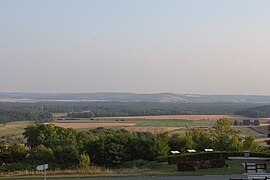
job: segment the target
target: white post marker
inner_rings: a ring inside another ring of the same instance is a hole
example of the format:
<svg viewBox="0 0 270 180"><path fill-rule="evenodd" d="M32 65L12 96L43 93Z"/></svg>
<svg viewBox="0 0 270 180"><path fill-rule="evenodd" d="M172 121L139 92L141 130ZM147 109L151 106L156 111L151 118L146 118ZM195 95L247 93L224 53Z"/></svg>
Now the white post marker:
<svg viewBox="0 0 270 180"><path fill-rule="evenodd" d="M45 164L37 166L37 168L36 169L40 171L43 170L44 170L44 180L46 180L46 171L48 168L48 164Z"/></svg>

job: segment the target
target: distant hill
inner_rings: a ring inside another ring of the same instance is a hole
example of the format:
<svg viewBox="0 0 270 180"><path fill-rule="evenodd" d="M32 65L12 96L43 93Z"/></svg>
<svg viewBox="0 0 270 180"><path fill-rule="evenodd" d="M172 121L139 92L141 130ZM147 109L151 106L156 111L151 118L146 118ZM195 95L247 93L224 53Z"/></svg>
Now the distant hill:
<svg viewBox="0 0 270 180"><path fill-rule="evenodd" d="M263 105L265 106L261 106L250 108L249 109L235 112L236 115L241 115L253 118L269 118L270 116L270 105Z"/></svg>
<svg viewBox="0 0 270 180"><path fill-rule="evenodd" d="M106 101L129 102L168 102L191 103L218 103L222 102L237 103L266 103L270 104L270 96L246 95L211 95L189 94L185 94L163 93L142 94L132 93L107 93L100 92L96 93L0 93L0 99L14 99L20 101L31 101L29 100L38 101Z"/></svg>

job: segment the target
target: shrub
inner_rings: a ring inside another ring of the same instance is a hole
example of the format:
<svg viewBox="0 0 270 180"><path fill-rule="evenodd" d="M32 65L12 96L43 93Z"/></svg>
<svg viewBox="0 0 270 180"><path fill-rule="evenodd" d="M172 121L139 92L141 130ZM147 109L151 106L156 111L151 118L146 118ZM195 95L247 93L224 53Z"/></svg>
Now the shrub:
<svg viewBox="0 0 270 180"><path fill-rule="evenodd" d="M226 152L201 152L203 153L187 154L176 156L169 156L168 159L168 163L171 164L177 164L181 162L187 162L192 161L190 162L201 161L209 161L215 159L224 159L224 160L228 159L228 153Z"/></svg>
<svg viewBox="0 0 270 180"><path fill-rule="evenodd" d="M79 168L82 169L88 169L90 166L90 159L89 155L84 153L85 154L81 154L79 158Z"/></svg>
<svg viewBox="0 0 270 180"><path fill-rule="evenodd" d="M199 162L196 162L189 161L185 162L181 162L177 164L177 167L178 171L192 171L197 170L199 166Z"/></svg>

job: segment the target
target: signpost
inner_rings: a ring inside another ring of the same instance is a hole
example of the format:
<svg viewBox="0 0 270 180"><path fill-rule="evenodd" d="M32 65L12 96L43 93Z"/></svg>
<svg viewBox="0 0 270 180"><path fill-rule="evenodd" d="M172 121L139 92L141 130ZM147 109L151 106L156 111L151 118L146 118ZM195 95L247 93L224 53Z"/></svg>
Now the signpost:
<svg viewBox="0 0 270 180"><path fill-rule="evenodd" d="M48 164L45 164L37 166L37 168L36 169L40 171L43 170L44 170L44 180L46 180L46 171L48 168Z"/></svg>

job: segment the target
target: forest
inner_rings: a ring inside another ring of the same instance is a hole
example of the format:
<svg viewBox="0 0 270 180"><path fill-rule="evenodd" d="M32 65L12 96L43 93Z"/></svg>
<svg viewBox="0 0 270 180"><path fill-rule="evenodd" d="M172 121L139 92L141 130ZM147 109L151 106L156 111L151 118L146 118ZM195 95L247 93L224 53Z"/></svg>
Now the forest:
<svg viewBox="0 0 270 180"><path fill-rule="evenodd" d="M270 117L270 105L265 105L267 106L260 106L252 108L246 109L248 110L236 111L235 114L237 115L241 115L253 118L266 118Z"/></svg>
<svg viewBox="0 0 270 180"><path fill-rule="evenodd" d="M154 102L46 102L24 103L5 103L1 102L0 105L0 109L7 110L24 110L45 111L53 113L69 113L69 116L74 117L80 118L92 116L98 117L103 116L103 117L120 116L134 116L159 115L165 115L198 114L228 114L226 115L234 114L235 111L241 111L250 108L258 106L258 104L246 103L176 103ZM87 114L83 112L91 112Z"/></svg>
<svg viewBox="0 0 270 180"><path fill-rule="evenodd" d="M53 117L51 113L44 111L26 110L5 110L1 109L0 112L0 124L17 121L35 121L36 123L40 123L52 121L53 119Z"/></svg>

